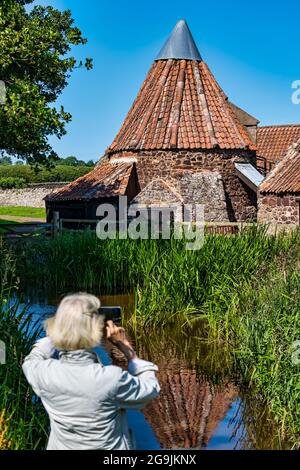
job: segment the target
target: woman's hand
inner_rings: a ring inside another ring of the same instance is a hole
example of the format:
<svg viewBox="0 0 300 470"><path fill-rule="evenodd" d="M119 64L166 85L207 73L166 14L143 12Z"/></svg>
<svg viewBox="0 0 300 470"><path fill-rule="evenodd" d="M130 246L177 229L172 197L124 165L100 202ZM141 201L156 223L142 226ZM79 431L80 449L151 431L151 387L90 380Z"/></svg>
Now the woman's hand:
<svg viewBox="0 0 300 470"><path fill-rule="evenodd" d="M107 339L110 341L120 349L124 354L128 360L130 360L136 357L136 354L129 342L126 336L126 334L124 328L120 327L119 327L113 323L114 322L110 320L105 323L107 324L106 325Z"/></svg>
<svg viewBox="0 0 300 470"><path fill-rule="evenodd" d="M110 320L106 322L106 327L107 337L111 342L115 344L121 342L123 343L126 342L129 344L128 340L127 340L124 328L118 326L114 324L112 320Z"/></svg>

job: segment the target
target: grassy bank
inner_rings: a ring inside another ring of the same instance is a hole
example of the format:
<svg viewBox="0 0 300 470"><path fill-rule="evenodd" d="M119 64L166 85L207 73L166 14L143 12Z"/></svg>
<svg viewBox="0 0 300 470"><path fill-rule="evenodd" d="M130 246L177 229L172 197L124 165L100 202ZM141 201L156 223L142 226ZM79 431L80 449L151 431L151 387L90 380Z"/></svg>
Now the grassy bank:
<svg viewBox="0 0 300 470"><path fill-rule="evenodd" d="M0 450L24 450L41 449L45 448L48 432L48 419L42 406L35 396L31 388L25 378L21 366L24 358L30 351L39 333L39 327L32 330L29 326L29 318L25 310L20 310L19 305L15 302L8 307L9 298L6 291L0 294L0 307L1 311L0 322L0 339L5 342L6 348L6 364L0 365Z"/></svg>

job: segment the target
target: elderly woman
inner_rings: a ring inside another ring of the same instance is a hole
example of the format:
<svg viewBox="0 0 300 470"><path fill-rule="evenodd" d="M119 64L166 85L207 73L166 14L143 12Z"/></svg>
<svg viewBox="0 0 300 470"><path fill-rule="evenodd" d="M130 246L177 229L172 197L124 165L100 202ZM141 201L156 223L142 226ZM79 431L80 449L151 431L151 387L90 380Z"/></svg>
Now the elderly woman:
<svg viewBox="0 0 300 470"><path fill-rule="evenodd" d="M50 418L51 430L47 450L108 449L135 449L134 438L127 422L126 408L140 409L158 395L160 389L155 374L157 366L150 362L138 359L127 339L124 330L109 321L104 325L103 316L98 313L100 302L98 298L88 294L81 293L66 296L61 302L55 315L45 322L47 337L39 340L23 363L23 370L27 379L42 402ZM105 326L108 339L122 351L128 360L128 372L114 365L104 366L93 349L100 344ZM55 350L59 351L58 358L52 358Z"/></svg>

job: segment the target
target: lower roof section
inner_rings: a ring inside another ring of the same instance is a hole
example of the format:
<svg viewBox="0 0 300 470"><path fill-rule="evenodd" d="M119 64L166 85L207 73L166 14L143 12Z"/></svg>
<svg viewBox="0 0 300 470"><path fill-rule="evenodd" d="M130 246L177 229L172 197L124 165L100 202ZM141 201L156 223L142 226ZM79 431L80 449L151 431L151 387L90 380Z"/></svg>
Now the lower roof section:
<svg viewBox="0 0 300 470"><path fill-rule="evenodd" d="M275 167L260 186L260 193L272 193L276 194L285 193L300 193L300 137L289 149L286 155Z"/></svg>
<svg viewBox="0 0 300 470"><path fill-rule="evenodd" d="M50 194L46 196L45 201L47 202L64 201L87 200L93 199L115 197L125 195L129 180L135 163L131 161L129 162L114 163L108 162L98 164L94 170Z"/></svg>

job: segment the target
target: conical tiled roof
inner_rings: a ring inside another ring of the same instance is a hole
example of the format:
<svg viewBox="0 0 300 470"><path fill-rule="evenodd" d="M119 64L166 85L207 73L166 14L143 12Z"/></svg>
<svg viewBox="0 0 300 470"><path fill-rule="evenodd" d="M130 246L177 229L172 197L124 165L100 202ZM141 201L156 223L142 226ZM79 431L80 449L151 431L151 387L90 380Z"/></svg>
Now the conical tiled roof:
<svg viewBox="0 0 300 470"><path fill-rule="evenodd" d="M210 149L218 147L222 149L256 149L246 129L238 119L228 101L227 97L219 86L207 65L203 62L189 30L185 22L181 21L176 26L171 36L154 62L145 80L135 101L115 139L107 151L108 154L129 150L174 149Z"/></svg>

